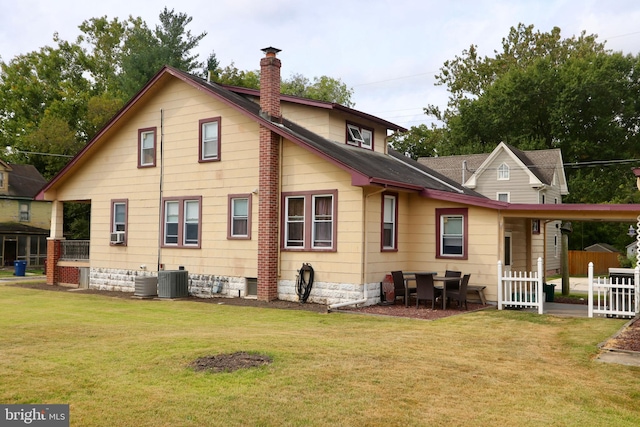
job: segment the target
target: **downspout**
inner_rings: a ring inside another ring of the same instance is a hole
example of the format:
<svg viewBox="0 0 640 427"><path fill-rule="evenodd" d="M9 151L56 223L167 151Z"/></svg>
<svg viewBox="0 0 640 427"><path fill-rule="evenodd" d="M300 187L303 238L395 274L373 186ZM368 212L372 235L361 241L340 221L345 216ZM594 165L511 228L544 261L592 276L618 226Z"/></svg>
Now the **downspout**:
<svg viewBox="0 0 640 427"><path fill-rule="evenodd" d="M160 161L160 168L159 191L159 207L158 216L159 220L158 225L159 226L157 256L157 272L161 271L161 250L162 246L163 226L162 210L163 188L163 169L164 165L163 160L163 150L164 120L163 109L160 110L161 115L160 120L160 139L159 143Z"/></svg>
<svg viewBox="0 0 640 427"><path fill-rule="evenodd" d="M366 303L368 299L367 297L366 272L365 270L368 265L367 249L368 245L367 234L367 211L367 199L372 196L384 192L386 188L380 190L366 195L363 200L363 240L362 238L363 243L361 259L363 260L363 265L361 277L361 281L363 284L363 298L359 300L337 303L329 305L329 310L341 307Z"/></svg>

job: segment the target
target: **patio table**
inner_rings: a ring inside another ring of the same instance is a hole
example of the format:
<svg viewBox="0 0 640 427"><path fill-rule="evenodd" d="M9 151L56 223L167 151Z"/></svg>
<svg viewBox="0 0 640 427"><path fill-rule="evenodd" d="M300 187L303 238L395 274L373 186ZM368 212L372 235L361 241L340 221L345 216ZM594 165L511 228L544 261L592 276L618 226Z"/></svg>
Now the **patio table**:
<svg viewBox="0 0 640 427"><path fill-rule="evenodd" d="M434 282L442 282L442 287L438 286L435 287L439 289L441 288L442 290L443 309L446 309L446 292L447 284L454 283L458 283L459 285L462 279L461 277L436 276L434 278Z"/></svg>

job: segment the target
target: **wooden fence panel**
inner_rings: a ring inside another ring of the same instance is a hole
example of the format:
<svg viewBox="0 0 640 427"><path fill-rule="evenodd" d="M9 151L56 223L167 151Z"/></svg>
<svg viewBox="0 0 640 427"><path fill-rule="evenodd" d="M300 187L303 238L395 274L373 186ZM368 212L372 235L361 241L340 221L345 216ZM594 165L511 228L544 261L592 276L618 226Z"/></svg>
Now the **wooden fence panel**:
<svg viewBox="0 0 640 427"><path fill-rule="evenodd" d="M619 253L580 251L568 251L569 271L570 276L588 276L588 265L591 261L594 266L594 275L608 275L608 268L619 268L620 264L618 259Z"/></svg>

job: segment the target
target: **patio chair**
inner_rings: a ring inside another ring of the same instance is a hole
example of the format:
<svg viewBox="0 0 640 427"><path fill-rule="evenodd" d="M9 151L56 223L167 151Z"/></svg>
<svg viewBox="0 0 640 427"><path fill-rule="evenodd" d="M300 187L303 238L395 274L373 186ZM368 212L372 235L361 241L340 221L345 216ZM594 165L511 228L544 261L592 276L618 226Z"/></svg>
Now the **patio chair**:
<svg viewBox="0 0 640 427"><path fill-rule="evenodd" d="M407 306L408 300L412 292L405 285L405 280L404 275L402 271L392 271L391 273L393 278L394 286L395 300L399 296L403 297L403 301Z"/></svg>
<svg viewBox="0 0 640 427"><path fill-rule="evenodd" d="M448 301L451 300L456 300L458 303L458 307L461 308L463 303L466 310L468 310L467 302L467 298L468 284L470 278L470 274L467 274L462 277L459 289L451 289L447 288L446 296Z"/></svg>
<svg viewBox="0 0 640 427"><path fill-rule="evenodd" d="M416 309L418 308L420 300L432 300L432 310L435 309L435 302L436 298L442 296L442 290L434 288L434 280L432 274L416 274Z"/></svg>
<svg viewBox="0 0 640 427"><path fill-rule="evenodd" d="M446 270L445 273L445 277L450 277L461 278L463 274L459 271ZM455 283L450 281L447 285L447 292L448 292L450 288L453 292L459 289L459 282Z"/></svg>

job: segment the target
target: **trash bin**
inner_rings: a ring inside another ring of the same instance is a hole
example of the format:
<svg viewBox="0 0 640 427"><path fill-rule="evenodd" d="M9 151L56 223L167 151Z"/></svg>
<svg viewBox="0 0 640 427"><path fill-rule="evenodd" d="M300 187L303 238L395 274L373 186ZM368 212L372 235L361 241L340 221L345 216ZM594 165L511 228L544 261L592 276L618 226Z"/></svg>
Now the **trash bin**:
<svg viewBox="0 0 640 427"><path fill-rule="evenodd" d="M555 284L548 284L544 283L543 288L545 295L545 302L554 302Z"/></svg>
<svg viewBox="0 0 640 427"><path fill-rule="evenodd" d="M27 262L25 261L14 261L14 275L17 276L25 276Z"/></svg>

